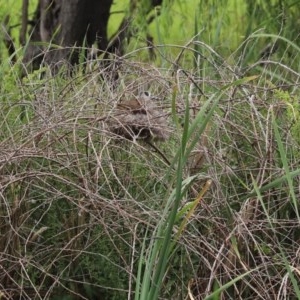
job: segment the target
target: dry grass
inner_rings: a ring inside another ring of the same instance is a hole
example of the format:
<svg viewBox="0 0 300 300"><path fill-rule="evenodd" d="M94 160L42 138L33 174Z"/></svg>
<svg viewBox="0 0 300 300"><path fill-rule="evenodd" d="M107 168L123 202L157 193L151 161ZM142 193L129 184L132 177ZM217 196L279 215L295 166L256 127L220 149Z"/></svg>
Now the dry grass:
<svg viewBox="0 0 300 300"><path fill-rule="evenodd" d="M174 184L166 175L175 171L169 165L176 153L182 132L181 125L186 97L190 97L192 119L207 98L227 82L232 82L230 70L225 67L212 78L201 78L191 72L189 77L182 71L175 72L156 68L150 65L117 59L105 68L90 71L73 79L50 78L41 83L37 80L18 87L21 91L13 98L7 97L1 113L0 172L0 229L0 290L2 299L67 299L68 294L74 299L129 299L133 292L138 259L146 227L154 228ZM295 294L287 268L287 264L298 281L299 221L295 215L288 190L284 183L258 196L247 198L253 187L253 178L259 187L284 174L278 153L271 120L271 111L275 112L281 125L282 140L286 148L291 169L296 168L299 157L296 144L289 132L291 123L286 114L286 106L281 99L274 99L272 90L259 80L251 84L229 89L207 129L206 136L197 144L185 173L186 178L197 173L199 178L185 197L183 205L191 201L209 177L213 182L213 186L191 219L178 244L177 251L171 259L162 294L163 299L180 299L190 293L190 299L203 299L217 288L247 272L252 271L221 294L220 299L292 299ZM155 148L143 141L129 140L110 131L107 124L121 98L135 95L146 90L159 97L159 109L164 113L170 137L167 141L154 143ZM171 113L172 97L176 97L177 125ZM299 194L297 182L294 193ZM18 114L22 110L22 121Z"/></svg>

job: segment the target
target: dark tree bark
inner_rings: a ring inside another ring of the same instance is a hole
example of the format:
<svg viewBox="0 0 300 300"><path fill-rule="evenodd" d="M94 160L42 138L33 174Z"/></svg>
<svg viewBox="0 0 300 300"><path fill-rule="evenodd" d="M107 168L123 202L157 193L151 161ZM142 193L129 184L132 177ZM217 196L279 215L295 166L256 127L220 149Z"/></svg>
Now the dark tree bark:
<svg viewBox="0 0 300 300"><path fill-rule="evenodd" d="M113 0L39 0L33 20L28 22L32 27L29 34L30 38L25 54L24 62L29 72L38 68L43 62L50 65L55 66L54 70L58 69L61 63L67 62L74 66L79 60L79 55L82 51L82 46L91 47L96 41L99 51L106 51L105 59L111 52L120 56L124 54L123 44L125 40L128 41L138 32L139 28L134 28L131 21L137 16L144 16L148 25L152 22L156 15L148 17L148 15L154 7L162 5L163 0L157 0L145 1L145 5L139 0L131 0L129 4L129 12L124 18L118 30L113 36L110 42L108 42L107 33L107 26L110 15L110 10ZM146 31L145 43L149 46L149 53L150 57L154 57L152 38Z"/></svg>
<svg viewBox="0 0 300 300"><path fill-rule="evenodd" d="M14 55L16 52L15 45L14 47L14 42L11 36L9 24L9 22L10 18L8 14L1 25L2 28L1 28L4 34L3 40L6 47L8 51L8 53L11 59L11 63L14 64L16 61L16 55Z"/></svg>
<svg viewBox="0 0 300 300"><path fill-rule="evenodd" d="M100 50L106 50L108 44L107 37L107 26L112 0L40 0L32 24L32 28L30 42L27 48L24 59L25 64L30 64L34 70L44 60L46 63L55 65L59 62L68 60L72 65L78 63L79 53L74 47L80 47L85 46L90 47L96 42ZM49 46L38 46L33 43L41 41L49 44ZM62 48L52 47L51 49L51 44L62 46Z"/></svg>

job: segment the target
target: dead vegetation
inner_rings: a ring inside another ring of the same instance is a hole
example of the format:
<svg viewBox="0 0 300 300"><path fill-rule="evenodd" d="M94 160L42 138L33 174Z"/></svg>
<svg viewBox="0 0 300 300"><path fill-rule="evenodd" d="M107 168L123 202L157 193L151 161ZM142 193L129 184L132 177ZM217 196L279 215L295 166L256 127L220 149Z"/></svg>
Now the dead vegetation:
<svg viewBox="0 0 300 300"><path fill-rule="evenodd" d="M0 290L2 299L51 299L63 295L69 295L74 299L96 299L100 295L105 299L124 299L133 294L137 265L146 227L155 228L173 184L165 174L175 172L171 165L180 143L186 96L193 100L191 107L191 121L209 96L223 84L191 74L193 81L182 73L174 77L172 72L158 69L146 64L117 61L107 69L93 71L65 82L59 78L49 78L37 87L33 80L26 85L19 86L19 93L8 97L1 111L0 174L0 248ZM284 299L284 294L294 298L295 290L287 272L292 272L298 281L299 222L285 184L268 189L259 197L255 195L248 198L255 181L259 188L283 174L277 143L274 137L270 113L275 104L267 87L260 93L256 92L262 82L255 82L225 93L203 137L196 143L189 163L184 171L185 178L196 174L197 179L184 197L185 204L191 202L209 177L213 183L211 189L192 217L179 242L178 251L171 259L163 293L166 299L178 299L189 294L190 299L203 299L221 285L240 278L222 293L221 299ZM139 94L149 90L157 99L154 106L143 103L136 109L128 108L128 99L140 101ZM281 119L287 126L282 126L282 139L286 149L295 149L295 142L289 132L288 119L282 112ZM297 151L289 155L289 166L295 166L299 157ZM205 98L194 83L204 86ZM172 107L173 96L176 104L176 121ZM288 261L291 269L287 270L284 260ZM150 140L154 148L143 140ZM299 192L295 183L295 192L298 197Z"/></svg>

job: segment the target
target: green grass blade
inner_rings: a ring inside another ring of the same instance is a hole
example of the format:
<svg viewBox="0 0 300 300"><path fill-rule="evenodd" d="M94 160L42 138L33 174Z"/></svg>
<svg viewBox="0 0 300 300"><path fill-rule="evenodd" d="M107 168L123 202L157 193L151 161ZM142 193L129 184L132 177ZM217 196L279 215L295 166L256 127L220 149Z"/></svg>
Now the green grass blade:
<svg viewBox="0 0 300 300"><path fill-rule="evenodd" d="M297 215L298 221L300 221L298 206L294 189L293 184L291 173L289 169L288 163L285 150L282 141L275 118L274 114L272 114L272 122L277 143L281 161L286 175L286 179L288 184L289 190L292 200L296 215Z"/></svg>

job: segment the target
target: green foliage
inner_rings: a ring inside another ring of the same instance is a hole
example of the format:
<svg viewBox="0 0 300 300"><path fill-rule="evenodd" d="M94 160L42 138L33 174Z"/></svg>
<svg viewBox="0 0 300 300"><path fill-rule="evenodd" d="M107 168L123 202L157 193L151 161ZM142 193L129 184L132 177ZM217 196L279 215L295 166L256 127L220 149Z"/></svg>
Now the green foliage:
<svg viewBox="0 0 300 300"><path fill-rule="evenodd" d="M13 66L4 59L1 64L0 179L0 251L2 272L0 276L1 292L15 291L15 297L50 299L129 299L184 299L188 294L200 299L238 299L300 297L298 273L299 225L299 145L300 141L298 87L299 48L295 32L298 22L295 1L177 1L167 1L156 11L149 9L149 1L139 1L134 11L125 1L117 1L112 10L123 10L122 14L112 14L109 29L110 35L117 29L122 15L134 14L133 35L126 58L107 60L107 68L85 68L83 47L80 65L71 79L64 70L53 77L47 66L20 79L21 59ZM127 140L110 132L106 122L111 117L118 101L148 88L157 95L172 134L168 140L151 146L147 142ZM150 64L146 49L141 49L149 32L161 46L155 49L156 61ZM261 51L268 42L279 46L269 57L262 58ZM191 157L204 153L204 163L195 164ZM148 28L146 20L156 16Z"/></svg>
<svg viewBox="0 0 300 300"><path fill-rule="evenodd" d="M280 100L284 103L285 103L287 107L286 111L287 119L290 120L291 124L292 124L290 128L292 136L297 143L300 144L300 105L299 101L292 96L288 91L284 91L280 89L279 90L275 90L274 95Z"/></svg>

